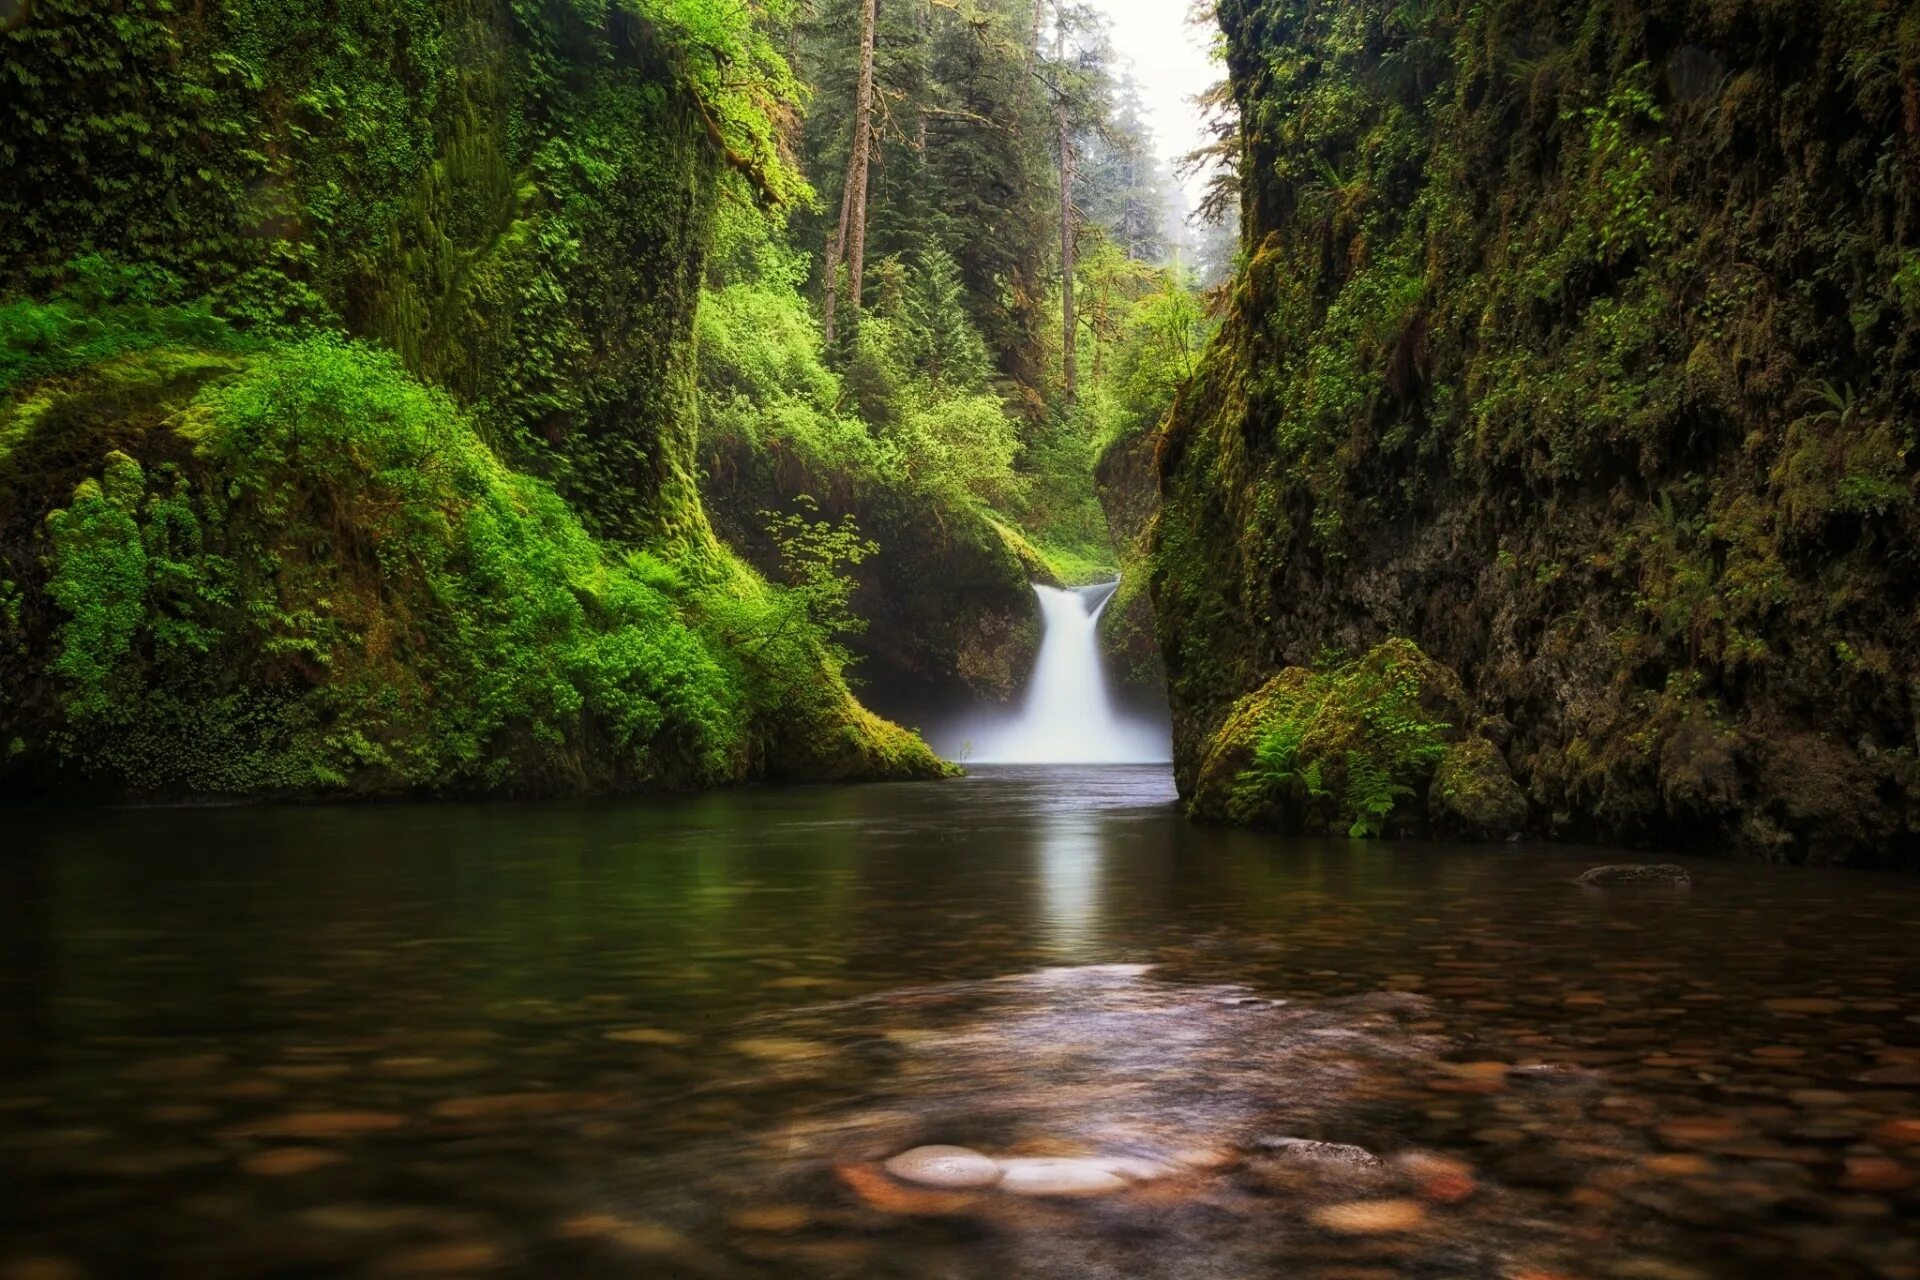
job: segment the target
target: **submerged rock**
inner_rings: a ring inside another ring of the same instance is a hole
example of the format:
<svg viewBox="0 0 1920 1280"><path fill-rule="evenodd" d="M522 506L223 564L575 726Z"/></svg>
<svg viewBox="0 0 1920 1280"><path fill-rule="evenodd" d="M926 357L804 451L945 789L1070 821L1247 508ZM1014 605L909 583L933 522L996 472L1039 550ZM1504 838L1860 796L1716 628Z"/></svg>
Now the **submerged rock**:
<svg viewBox="0 0 1920 1280"><path fill-rule="evenodd" d="M968 1148L943 1145L928 1145L909 1150L888 1160L884 1166L888 1173L902 1180L926 1186L947 1189L968 1189L990 1186L1002 1179L1002 1167L992 1159Z"/></svg>
<svg viewBox="0 0 1920 1280"><path fill-rule="evenodd" d="M1691 885L1691 875L1685 868L1672 864L1610 864L1592 868L1575 879L1573 883L1585 886L1611 886L1632 884L1686 886Z"/></svg>
<svg viewBox="0 0 1920 1280"><path fill-rule="evenodd" d="M1364 1148L1353 1145L1287 1137L1262 1139L1258 1145L1269 1156L1290 1161L1334 1166L1352 1170L1378 1171L1385 1167L1382 1161Z"/></svg>
<svg viewBox="0 0 1920 1280"><path fill-rule="evenodd" d="M1107 1162L1096 1159L1042 1157L1006 1159L1000 1162L1002 1189L1015 1194L1033 1196L1076 1196L1105 1194L1125 1189L1130 1183Z"/></svg>
<svg viewBox="0 0 1920 1280"><path fill-rule="evenodd" d="M1422 1225L1426 1217L1425 1205L1413 1200L1380 1200L1331 1205L1314 1211L1311 1217L1317 1225L1341 1234L1374 1234L1412 1230Z"/></svg>

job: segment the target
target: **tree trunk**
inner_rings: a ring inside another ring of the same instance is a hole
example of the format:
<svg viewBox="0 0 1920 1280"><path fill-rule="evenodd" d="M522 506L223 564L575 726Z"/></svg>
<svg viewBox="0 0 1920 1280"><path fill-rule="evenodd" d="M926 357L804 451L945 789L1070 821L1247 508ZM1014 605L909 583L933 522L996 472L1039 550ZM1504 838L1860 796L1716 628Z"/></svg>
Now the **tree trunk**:
<svg viewBox="0 0 1920 1280"><path fill-rule="evenodd" d="M1034 73L1038 55L1038 48L1042 26L1042 17L1047 0L1034 0L1031 33L1026 52L1026 73L1025 86L1028 93L1032 92Z"/></svg>
<svg viewBox="0 0 1920 1280"><path fill-rule="evenodd" d="M837 230L828 243L825 264L826 288L823 311L823 335L829 348L835 344L838 336L839 268L844 257L849 267L849 307L856 328L863 287L867 192L872 144L872 107L874 88L875 29L877 20L877 0L862 0L860 62L856 86L854 127Z"/></svg>
<svg viewBox="0 0 1920 1280"><path fill-rule="evenodd" d="M1062 365L1064 402L1070 410L1077 401L1077 335L1075 305L1075 249L1072 214L1073 161L1068 103L1063 89L1056 91L1056 110L1059 135L1060 177L1060 222L1062 265L1063 333ZM1056 38L1056 61L1063 69L1065 52L1065 23L1061 21Z"/></svg>
<svg viewBox="0 0 1920 1280"><path fill-rule="evenodd" d="M873 142L872 119L874 91L877 0L864 0L861 15L860 65L856 90L854 139L849 169L848 249L849 283L848 308L856 328L863 297L864 260L866 243L868 183Z"/></svg>
<svg viewBox="0 0 1920 1280"><path fill-rule="evenodd" d="M922 61L919 77L920 108L918 113L916 147L923 173L926 160L928 139L929 73L932 57L930 45L932 15L931 10L932 0L922 0L916 16L917 34L920 46L919 55Z"/></svg>
<svg viewBox="0 0 1920 1280"><path fill-rule="evenodd" d="M848 218L852 191L851 176L843 185L843 195L837 229L827 244L825 264L825 278L826 288L824 302L823 331L827 346L831 348L836 342L836 318L839 289L839 270L846 250Z"/></svg>

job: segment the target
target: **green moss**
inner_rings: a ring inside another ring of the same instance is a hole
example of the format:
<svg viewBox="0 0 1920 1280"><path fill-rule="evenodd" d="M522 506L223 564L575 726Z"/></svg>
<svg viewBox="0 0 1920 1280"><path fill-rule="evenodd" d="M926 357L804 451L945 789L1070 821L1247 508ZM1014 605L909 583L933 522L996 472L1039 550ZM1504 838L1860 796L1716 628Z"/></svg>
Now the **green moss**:
<svg viewBox="0 0 1920 1280"><path fill-rule="evenodd" d="M542 793L699 786L759 776L896 776L939 771L922 744L860 710L809 631L781 623L781 595L708 561L671 561L598 543L548 484L504 468L449 397L412 379L393 356L333 337L263 345L190 392L151 429L129 435L45 517L43 636L27 631L24 647L52 654L44 668L10 663L8 705L27 745L14 770L58 770L120 794ZM178 393L167 379L127 382L111 360L101 371L125 398ZM43 425L13 462L72 447L72 432ZM755 632L780 632L780 647L753 646L755 672L743 657Z"/></svg>
<svg viewBox="0 0 1920 1280"><path fill-rule="evenodd" d="M1191 807L1195 816L1300 831L1345 830L1358 839L1422 824L1418 802L1454 740L1466 706L1457 678L1407 641L1387 641L1358 660L1319 668L1289 668L1237 704L1211 745Z"/></svg>
<svg viewBox="0 0 1920 1280"><path fill-rule="evenodd" d="M1428 809L1435 829L1485 838L1499 838L1521 831L1529 814L1526 799L1513 779L1506 762L1492 742L1475 735L1448 747L1435 768L1428 798Z"/></svg>

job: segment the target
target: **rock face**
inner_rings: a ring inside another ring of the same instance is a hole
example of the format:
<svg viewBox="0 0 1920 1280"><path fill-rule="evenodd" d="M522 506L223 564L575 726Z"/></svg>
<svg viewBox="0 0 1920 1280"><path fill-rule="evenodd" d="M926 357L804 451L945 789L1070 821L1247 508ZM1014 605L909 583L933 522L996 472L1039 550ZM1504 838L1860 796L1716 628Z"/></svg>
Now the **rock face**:
<svg viewBox="0 0 1920 1280"><path fill-rule="evenodd" d="M1245 124L1245 266L1233 287L1224 331L1157 445L1164 503L1152 533L1153 594L1171 687L1180 785L1197 798L1221 729L1274 676L1403 636L1457 676L1470 715L1514 727L1499 747L1529 805L1528 830L1571 839L1697 845L1787 860L1919 863L1920 533L1915 403L1920 365L1920 27L1887 11L1821 0L1788 11L1756 0L1645 6L1515 0L1409 11L1386 0L1305 9L1281 0L1228 0L1219 6L1232 82ZM1504 785L1476 786L1489 757L1477 747L1446 769L1461 824L1498 829L1520 813Z"/></svg>
<svg viewBox="0 0 1920 1280"><path fill-rule="evenodd" d="M1692 882L1691 874L1684 868L1673 864L1616 864L1594 867L1576 878L1574 883L1585 886L1649 885L1690 886Z"/></svg>
<svg viewBox="0 0 1920 1280"><path fill-rule="evenodd" d="M862 534L878 542L881 550L858 569L853 609L869 626L848 645L862 660L859 674L879 706L898 696L932 697L947 703L1003 701L1017 693L1037 654L1041 630L1031 584L1053 576L1020 542L974 508L942 495L921 492L904 482L889 486L850 487L827 459L812 459L740 438L703 440L707 456L702 491L717 532L769 577L779 573L779 550L767 532L763 511L788 509L798 494L813 496L826 520L852 516Z"/></svg>
<svg viewBox="0 0 1920 1280"><path fill-rule="evenodd" d="M1157 642L1150 590L1150 526L1158 505L1158 480L1154 457L1156 437L1151 431L1122 434L1105 449L1096 468L1096 488L1112 539L1121 561L1121 585L1101 616L1100 635L1110 677L1121 687L1157 699L1164 697L1166 677Z"/></svg>

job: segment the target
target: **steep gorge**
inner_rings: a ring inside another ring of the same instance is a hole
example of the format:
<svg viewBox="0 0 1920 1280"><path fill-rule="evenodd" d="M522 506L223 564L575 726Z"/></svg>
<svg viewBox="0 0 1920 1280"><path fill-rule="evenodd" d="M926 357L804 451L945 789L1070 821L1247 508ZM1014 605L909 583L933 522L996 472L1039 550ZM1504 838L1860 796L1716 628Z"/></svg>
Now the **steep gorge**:
<svg viewBox="0 0 1920 1280"><path fill-rule="evenodd" d="M1920 11L1848 0L1683 0L1679 3L1223 0L1219 8L1243 131L1245 257L1223 333L1157 446L1164 504L1154 528L1153 595L1172 684L1180 784L1202 814L1311 827L1377 815L1381 826L1436 829L1435 760L1457 747L1508 806L1509 771L1526 801L1509 825L1559 837L1686 844L1794 861L1915 862L1920 849L1920 416Z"/></svg>

